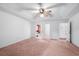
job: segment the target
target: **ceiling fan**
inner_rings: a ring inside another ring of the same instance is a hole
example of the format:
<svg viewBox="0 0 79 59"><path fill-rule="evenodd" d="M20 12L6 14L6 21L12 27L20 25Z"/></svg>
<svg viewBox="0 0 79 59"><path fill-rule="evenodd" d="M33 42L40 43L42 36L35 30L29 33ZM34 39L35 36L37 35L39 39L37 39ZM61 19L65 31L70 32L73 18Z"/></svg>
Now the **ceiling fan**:
<svg viewBox="0 0 79 59"><path fill-rule="evenodd" d="M49 10L45 10L44 8L40 8L36 15L37 18L37 16L44 17L48 17L49 15L52 16L54 16L50 13L53 11Z"/></svg>
<svg viewBox="0 0 79 59"><path fill-rule="evenodd" d="M54 5L48 6L45 8L43 7L43 3L37 3L37 4L39 7L39 9L33 8L26 8L22 6L21 7L22 10L35 11L36 15L35 13L34 19L35 18L38 16L42 17L46 17L51 16L52 17L53 16L52 9L53 8L60 7L64 5L66 5L66 3L59 3ZM51 9L51 10L50 11L50 9ZM37 11L39 12L36 12Z"/></svg>

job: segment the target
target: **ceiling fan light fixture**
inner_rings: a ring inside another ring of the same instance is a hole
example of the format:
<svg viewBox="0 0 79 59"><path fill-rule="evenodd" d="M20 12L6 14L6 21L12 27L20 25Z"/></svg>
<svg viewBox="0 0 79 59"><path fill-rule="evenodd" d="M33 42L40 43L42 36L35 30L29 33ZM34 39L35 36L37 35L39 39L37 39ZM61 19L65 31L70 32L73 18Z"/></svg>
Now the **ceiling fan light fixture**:
<svg viewBox="0 0 79 59"><path fill-rule="evenodd" d="M44 17L44 14L40 14L40 17Z"/></svg>
<svg viewBox="0 0 79 59"><path fill-rule="evenodd" d="M45 11L43 8L40 8L39 11L42 15Z"/></svg>

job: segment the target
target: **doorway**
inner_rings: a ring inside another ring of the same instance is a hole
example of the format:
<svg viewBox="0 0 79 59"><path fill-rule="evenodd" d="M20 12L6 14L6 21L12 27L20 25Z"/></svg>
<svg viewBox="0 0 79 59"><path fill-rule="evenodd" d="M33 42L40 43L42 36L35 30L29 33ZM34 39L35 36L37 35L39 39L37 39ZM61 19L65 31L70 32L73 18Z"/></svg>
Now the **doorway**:
<svg viewBox="0 0 79 59"><path fill-rule="evenodd" d="M60 23L59 26L59 37L60 39L64 39L68 41L70 41L70 23Z"/></svg>

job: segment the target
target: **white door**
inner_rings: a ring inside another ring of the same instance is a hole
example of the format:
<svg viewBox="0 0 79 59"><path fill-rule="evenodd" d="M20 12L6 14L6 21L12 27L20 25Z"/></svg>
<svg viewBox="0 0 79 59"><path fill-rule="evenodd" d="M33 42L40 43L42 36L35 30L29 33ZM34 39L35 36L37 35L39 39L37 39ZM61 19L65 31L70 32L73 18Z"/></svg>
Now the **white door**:
<svg viewBox="0 0 79 59"><path fill-rule="evenodd" d="M59 28L59 37L62 38L66 38L68 41L70 38L70 33L69 35L70 27L69 23L60 23Z"/></svg>
<svg viewBox="0 0 79 59"><path fill-rule="evenodd" d="M46 37L50 37L50 24L45 24L45 35Z"/></svg>

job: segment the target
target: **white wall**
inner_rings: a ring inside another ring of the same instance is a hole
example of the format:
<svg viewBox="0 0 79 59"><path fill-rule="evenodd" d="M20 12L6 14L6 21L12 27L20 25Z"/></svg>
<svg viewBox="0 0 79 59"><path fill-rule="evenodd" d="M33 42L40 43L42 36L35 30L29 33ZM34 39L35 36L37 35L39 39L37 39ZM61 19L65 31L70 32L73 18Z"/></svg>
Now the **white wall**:
<svg viewBox="0 0 79 59"><path fill-rule="evenodd" d="M30 23L26 20L20 18L10 14L0 11L0 48L3 47L5 47L6 46L17 42L28 38L31 36L30 31Z"/></svg>
<svg viewBox="0 0 79 59"><path fill-rule="evenodd" d="M79 48L79 13L77 14L71 18L70 17L71 25L71 39L72 43L78 46Z"/></svg>

